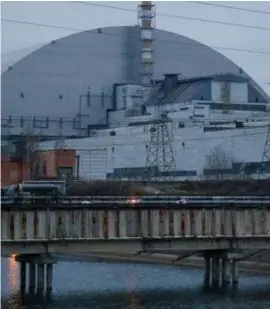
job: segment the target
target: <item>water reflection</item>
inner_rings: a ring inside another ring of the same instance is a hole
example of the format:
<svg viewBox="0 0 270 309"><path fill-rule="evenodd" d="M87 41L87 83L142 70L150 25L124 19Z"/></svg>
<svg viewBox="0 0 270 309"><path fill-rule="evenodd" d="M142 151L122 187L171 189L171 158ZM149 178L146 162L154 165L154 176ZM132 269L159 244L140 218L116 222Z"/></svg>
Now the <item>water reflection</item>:
<svg viewBox="0 0 270 309"><path fill-rule="evenodd" d="M139 303L139 296L136 292L139 288L139 283L138 278L134 273L133 275L132 273L128 275L126 283L127 289L127 295L130 295L130 299L128 304L126 308L124 309L138 309L140 308Z"/></svg>
<svg viewBox="0 0 270 309"><path fill-rule="evenodd" d="M11 290L15 290L19 288L19 263L17 263L15 259L16 255L14 254L8 258L8 277L9 289Z"/></svg>

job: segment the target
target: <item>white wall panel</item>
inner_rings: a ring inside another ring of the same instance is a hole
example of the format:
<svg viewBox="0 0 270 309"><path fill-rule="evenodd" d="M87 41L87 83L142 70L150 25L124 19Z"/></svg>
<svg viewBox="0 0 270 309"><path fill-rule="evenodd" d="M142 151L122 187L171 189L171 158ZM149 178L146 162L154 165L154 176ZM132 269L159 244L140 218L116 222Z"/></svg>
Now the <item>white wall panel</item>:
<svg viewBox="0 0 270 309"><path fill-rule="evenodd" d="M232 156L234 161L239 162L260 162L266 137L267 127L233 129L224 131L204 132L202 126L195 126L183 128L174 128L173 148L176 162L176 166L178 170L196 170L199 176L205 166L205 157L210 154L213 149L220 146L227 153ZM116 135L113 137L108 135L103 137L88 138L65 141L69 148L75 148L80 156L80 176L86 179L106 179L106 173L111 173L116 168L141 167L145 166L147 152L146 145L150 140L150 135L147 129L145 133L139 128L121 128L121 130L116 130ZM53 142L42 143L42 149L53 149Z"/></svg>
<svg viewBox="0 0 270 309"><path fill-rule="evenodd" d="M247 83L234 82L230 82L230 102L236 103L239 102L248 102L248 88ZM216 81L212 81L212 100L215 101L222 101L221 96L221 88L222 82Z"/></svg>
<svg viewBox="0 0 270 309"><path fill-rule="evenodd" d="M90 180L106 179L107 167L107 150L85 150L81 151L76 152L79 156L79 176L81 179Z"/></svg>

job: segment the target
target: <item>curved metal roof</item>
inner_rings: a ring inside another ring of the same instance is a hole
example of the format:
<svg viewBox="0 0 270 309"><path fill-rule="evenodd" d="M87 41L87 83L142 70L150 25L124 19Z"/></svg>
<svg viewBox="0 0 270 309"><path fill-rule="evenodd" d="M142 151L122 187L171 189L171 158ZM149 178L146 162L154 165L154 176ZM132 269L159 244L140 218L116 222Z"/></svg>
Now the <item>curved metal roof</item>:
<svg viewBox="0 0 270 309"><path fill-rule="evenodd" d="M3 53L1 56L1 73L3 73L8 70L9 67L15 65L16 63L24 58L33 52L37 50L45 44L38 44L40 45L35 45L30 47L24 48L18 50L14 50L9 52Z"/></svg>
<svg viewBox="0 0 270 309"><path fill-rule="evenodd" d="M52 42L44 46L25 57L12 66L12 68L2 74L2 117L8 115L17 116L72 117L78 112L79 96L86 93L90 87L90 93L99 93L103 91L108 94L112 94L112 84L117 83L128 82L139 83L139 66L140 32L138 26L122 26L120 27L110 27L77 33ZM239 74L239 67L224 56L209 47L183 36L165 31L156 29L155 34L154 72L155 79L161 79L165 73L181 73L183 78L188 78L225 73ZM99 117L100 109L95 104L92 111L93 117ZM256 83L252 81L262 94L269 99ZM248 75L243 73L244 77Z"/></svg>

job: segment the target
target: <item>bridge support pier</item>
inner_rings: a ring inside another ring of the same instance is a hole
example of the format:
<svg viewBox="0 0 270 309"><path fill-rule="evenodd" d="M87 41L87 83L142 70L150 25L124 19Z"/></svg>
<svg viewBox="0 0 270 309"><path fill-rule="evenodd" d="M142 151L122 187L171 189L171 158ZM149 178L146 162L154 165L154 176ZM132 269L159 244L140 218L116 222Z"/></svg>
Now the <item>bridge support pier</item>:
<svg viewBox="0 0 270 309"><path fill-rule="evenodd" d="M29 263L29 292L30 294L34 294L36 290L36 264L33 263ZM21 264L23 263L22 261Z"/></svg>
<svg viewBox="0 0 270 309"><path fill-rule="evenodd" d="M42 294L44 292L45 284L44 271L45 269L44 264L37 264L37 294Z"/></svg>
<svg viewBox="0 0 270 309"><path fill-rule="evenodd" d="M21 294L24 294L26 289L26 263L20 263L20 288Z"/></svg>
<svg viewBox="0 0 270 309"><path fill-rule="evenodd" d="M16 257L16 261L20 262L20 289L23 294L26 292L26 265L29 264L29 293L33 295L34 294L43 294L45 289L48 296L51 294L52 290L53 268L53 264L57 261L49 255L45 256L37 255L21 255Z"/></svg>
<svg viewBox="0 0 270 309"><path fill-rule="evenodd" d="M53 264L51 263L49 264L47 264L46 267L47 268L46 271L46 291L48 295L50 295L52 291L52 287L53 273Z"/></svg>
<svg viewBox="0 0 270 309"><path fill-rule="evenodd" d="M219 287L220 283L220 258L218 257L213 257L212 260L212 286L215 287Z"/></svg>
<svg viewBox="0 0 270 309"><path fill-rule="evenodd" d="M230 270L229 266L230 266L229 260L228 258L224 258L222 259L221 274L221 281L222 287L226 288L227 287L230 285Z"/></svg>
<svg viewBox="0 0 270 309"><path fill-rule="evenodd" d="M231 263L231 270L232 280L232 284L235 288L238 284L239 280L239 273L238 264L236 259L233 259Z"/></svg>
<svg viewBox="0 0 270 309"><path fill-rule="evenodd" d="M205 286L209 286L210 284L211 268L211 261L210 257L206 255L204 258L205 263L204 276L204 284Z"/></svg>
<svg viewBox="0 0 270 309"><path fill-rule="evenodd" d="M230 259L228 257L228 253L223 251L221 252L215 251L210 252L205 252L204 255L205 264L204 275L204 283L205 287L211 287L215 288L219 287L226 288L232 285L234 288L237 287L239 280L239 275L238 262L236 258Z"/></svg>

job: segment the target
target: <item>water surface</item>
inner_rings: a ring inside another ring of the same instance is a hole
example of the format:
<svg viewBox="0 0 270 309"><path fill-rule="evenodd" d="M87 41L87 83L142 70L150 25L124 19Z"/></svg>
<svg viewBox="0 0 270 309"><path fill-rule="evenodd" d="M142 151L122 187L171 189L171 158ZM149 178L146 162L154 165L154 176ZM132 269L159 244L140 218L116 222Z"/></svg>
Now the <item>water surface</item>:
<svg viewBox="0 0 270 309"><path fill-rule="evenodd" d="M264 276L241 276L239 288L237 291L221 291L206 290L202 288L203 270L194 268L184 268L161 265L115 263L76 261L70 261L66 260L58 262L54 267L53 288L52 298L48 300L32 297L26 298L23 304L19 294L19 265L11 258L2 258L1 264L2 268L1 280L2 288L2 306L7 309L36 308L59 309L84 309L88 308L95 309L115 308L136 309L175 309L179 308L200 309L270 309L270 277Z"/></svg>

